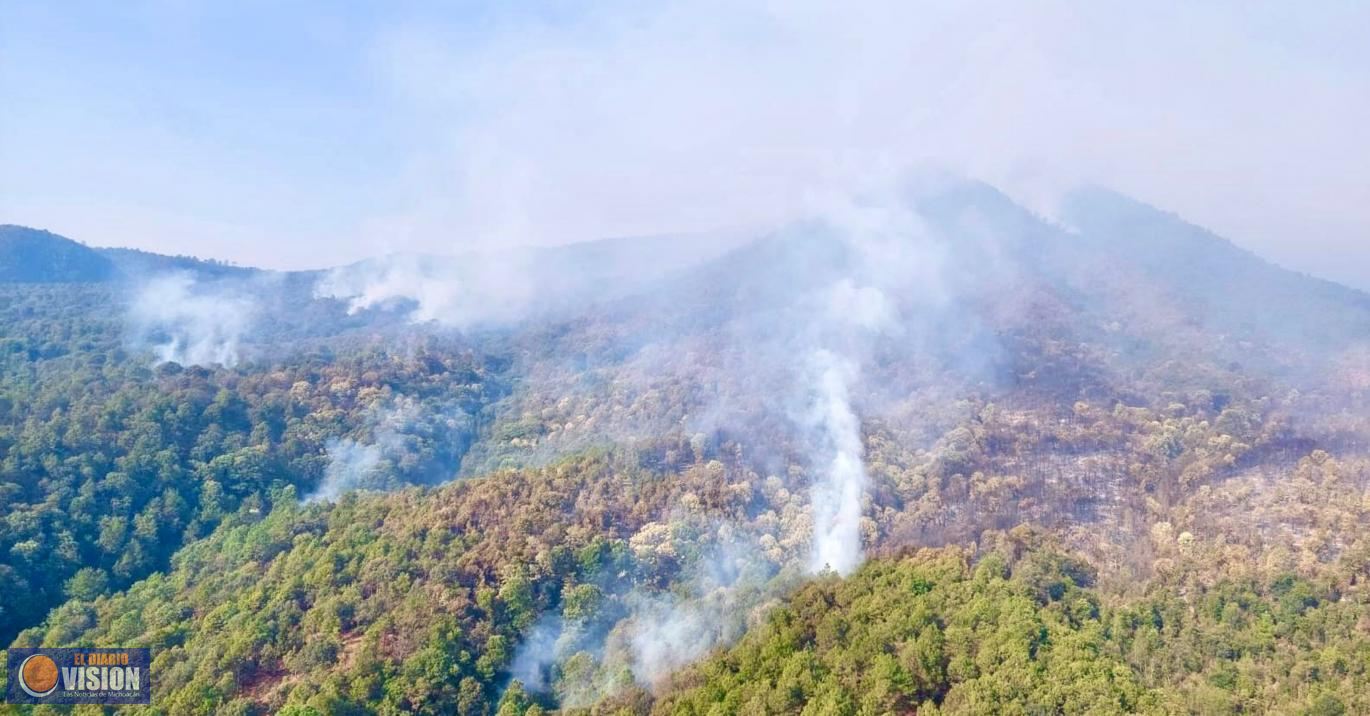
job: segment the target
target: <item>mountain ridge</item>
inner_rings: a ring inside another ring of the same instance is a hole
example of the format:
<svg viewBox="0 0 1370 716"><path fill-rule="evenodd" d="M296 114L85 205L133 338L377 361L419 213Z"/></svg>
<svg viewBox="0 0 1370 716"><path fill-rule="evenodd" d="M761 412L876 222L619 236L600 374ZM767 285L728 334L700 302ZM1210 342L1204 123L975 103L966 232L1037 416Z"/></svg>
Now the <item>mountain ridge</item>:
<svg viewBox="0 0 1370 716"><path fill-rule="evenodd" d="M97 251L83 244L47 231L11 224L0 224L0 282L26 282L83 283L109 280L115 273L114 263Z"/></svg>
<svg viewBox="0 0 1370 716"><path fill-rule="evenodd" d="M641 237L613 237L572 243L453 254L402 253L364 258L350 263L286 271L277 271L184 255L170 255L126 247L97 247L42 229L15 224L0 224L0 282L61 282L73 279L92 283L151 272L185 270L211 278L258 273L310 275L371 265L400 257L436 263L468 262L502 255L523 254L565 267L586 268L601 262L646 261L669 254L699 254L708 261L761 240L776 232L762 232L744 240L738 232L692 235L667 234ZM1182 217L1103 186L1087 185L1068 193L1062 201L1060 226L1086 243L1120 252L1151 272L1181 268L1190 277L1220 261L1235 261L1244 274L1277 269L1286 283L1296 277L1320 284L1323 293L1370 307L1370 292L1330 279L1286 267ZM1024 235L1015 241L1042 234L1053 223L1022 207L996 187L979 181L942 182L935 190L908 199L918 210L950 223L967 222L967 212L996 213L999 231ZM73 272L59 262L46 268L40 263L47 257L65 256L87 262ZM703 250L679 250L679 244L708 244ZM27 253L17 253L21 241Z"/></svg>

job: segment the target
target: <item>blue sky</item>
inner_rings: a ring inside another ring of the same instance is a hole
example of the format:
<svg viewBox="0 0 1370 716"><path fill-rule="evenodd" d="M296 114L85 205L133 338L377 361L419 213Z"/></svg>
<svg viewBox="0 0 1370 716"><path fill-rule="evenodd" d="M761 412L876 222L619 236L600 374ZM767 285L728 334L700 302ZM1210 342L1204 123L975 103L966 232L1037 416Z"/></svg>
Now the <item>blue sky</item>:
<svg viewBox="0 0 1370 716"><path fill-rule="evenodd" d="M1059 194L1077 183L1101 182L1182 214L1288 266L1370 287L1370 58L1359 32L1370 23L1365 3L1168 3L947 1L840 4L751 2L482 4L193 2L49 3L0 0L0 221L44 227L96 245L124 245L288 268L333 264L393 250L452 252L475 246L560 242L604 236L762 226L805 211L820 196L849 190L910 165L933 163L993 182L1047 215Z"/></svg>
<svg viewBox="0 0 1370 716"><path fill-rule="evenodd" d="M410 152L403 117L365 59L374 20L359 13L335 18L318 8L296 8L285 14L268 4L224 3L231 11L171 4L122 9L122 3L30 3L6 5L0 46L6 110L2 121L6 220L50 226L92 243L117 243L251 260L271 260L255 241L315 243L331 232L346 232L367 210L396 200L386 186ZM306 261L317 245L284 250L283 262Z"/></svg>

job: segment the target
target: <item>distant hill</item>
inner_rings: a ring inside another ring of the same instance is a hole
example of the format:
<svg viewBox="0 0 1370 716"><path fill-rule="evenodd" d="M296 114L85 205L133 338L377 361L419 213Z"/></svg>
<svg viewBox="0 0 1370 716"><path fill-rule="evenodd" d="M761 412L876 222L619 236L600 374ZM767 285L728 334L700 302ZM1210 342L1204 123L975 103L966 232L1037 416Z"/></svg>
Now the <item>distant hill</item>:
<svg viewBox="0 0 1370 716"><path fill-rule="evenodd" d="M48 231L15 225L0 225L0 283L95 283L150 274L178 271L188 271L209 279L244 277L259 273L258 269L235 266L221 262L188 256L172 256L128 248L96 248Z"/></svg>
<svg viewBox="0 0 1370 716"><path fill-rule="evenodd" d="M1061 217L1079 234L1085 249L1104 255L1136 276L1154 284L1157 292L1177 304L1177 310L1206 330L1253 340L1303 344L1313 348L1325 348L1370 335L1370 295L1355 289L1281 268L1222 238L1175 215L1103 188L1087 188L1073 193L1066 201Z"/></svg>
<svg viewBox="0 0 1370 716"><path fill-rule="evenodd" d="M108 280L116 275L115 263L100 252L85 245L46 231L15 225L0 225L0 282L50 283L97 282Z"/></svg>
<svg viewBox="0 0 1370 716"><path fill-rule="evenodd" d="M259 269L237 266L219 261L202 259L190 256L177 255L173 256L128 248L104 248L96 250L113 261L119 273L127 276L174 271L188 271L196 273L205 278L224 278L238 276L246 276L260 271Z"/></svg>

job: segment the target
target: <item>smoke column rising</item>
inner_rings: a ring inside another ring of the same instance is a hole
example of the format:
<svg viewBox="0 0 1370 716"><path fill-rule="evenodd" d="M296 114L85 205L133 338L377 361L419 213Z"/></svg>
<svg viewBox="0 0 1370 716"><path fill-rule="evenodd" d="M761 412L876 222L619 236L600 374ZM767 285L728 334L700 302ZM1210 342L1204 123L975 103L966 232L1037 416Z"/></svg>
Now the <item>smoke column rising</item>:
<svg viewBox="0 0 1370 716"><path fill-rule="evenodd" d="M863 459L864 450L859 421L851 406L849 389L856 368L850 362L826 350L819 350L812 357L818 373L818 389L814 417L832 452L826 472L811 488L814 519L813 549L809 567L814 573L829 569L843 575L849 574L862 560L860 525L863 496L867 480Z"/></svg>
<svg viewBox="0 0 1370 716"><path fill-rule="evenodd" d="M810 487L814 532L808 568L813 574L829 569L846 576L863 562L861 530L862 506L867 481L861 423L851 400L852 387L859 378L861 361L879 337L901 331L904 324L894 296L922 305L940 293L940 247L931 239L922 222L900 199L897 192L884 191L860 201L841 198L826 209L826 221L854 259L847 275L829 285L814 319L816 347L808 353L807 370L799 372L810 380L811 402L804 422L818 448L814 461L822 471Z"/></svg>

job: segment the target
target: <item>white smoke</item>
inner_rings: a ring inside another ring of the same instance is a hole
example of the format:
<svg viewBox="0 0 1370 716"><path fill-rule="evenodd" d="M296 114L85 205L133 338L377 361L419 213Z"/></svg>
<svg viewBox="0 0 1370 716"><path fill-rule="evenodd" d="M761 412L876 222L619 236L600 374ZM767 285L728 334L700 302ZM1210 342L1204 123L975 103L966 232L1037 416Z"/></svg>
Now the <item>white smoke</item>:
<svg viewBox="0 0 1370 716"><path fill-rule="evenodd" d="M512 678L521 682L528 691L538 693L547 691L550 687L545 676L546 668L566 657L566 649L557 647L565 629L563 618L554 612L542 617L525 637L515 654L509 670Z"/></svg>
<svg viewBox="0 0 1370 716"><path fill-rule="evenodd" d="M157 276L141 286L131 306L130 324L135 343L149 345L156 357L156 364L172 362L188 365L217 365L232 367L240 361L241 342L252 326L257 307L251 298L235 290L199 282L187 272Z"/></svg>
<svg viewBox="0 0 1370 716"><path fill-rule="evenodd" d="M488 255L468 261L459 261L453 258L395 255L335 269L324 275L315 285L315 297L346 300L349 314L375 308L404 310L412 323L432 322L460 328L489 322L511 320L525 312L535 295L523 254L513 252L498 256Z"/></svg>
<svg viewBox="0 0 1370 716"><path fill-rule="evenodd" d="M403 311L412 323L432 323L460 329L505 323L574 306L583 308L593 302L631 294L678 270L716 257L740 241L742 237L724 231L706 234L601 240L563 247L528 247L465 253L458 256L431 256L398 254L332 269L315 282L314 296L345 301L351 314L374 309Z"/></svg>
<svg viewBox="0 0 1370 716"><path fill-rule="evenodd" d="M527 632L510 665L510 675L531 692L555 691L562 708L583 708L617 692L628 683L621 675L627 674L639 685L653 687L679 668L699 659L718 646L735 641L747 627L749 616L778 589L772 582L777 567L760 556L755 544L723 524L688 536L695 539L714 530L710 546L693 559L671 593L639 587L609 598L615 607L602 606L598 614L583 620L565 619L554 613L546 614ZM591 658L595 668L567 674L562 667L577 654Z"/></svg>
<svg viewBox="0 0 1370 716"><path fill-rule="evenodd" d="M378 442L371 444L362 444L350 438L332 438L325 444L329 461L325 473L325 478L316 491L306 498L306 502L325 501L331 503L344 493L365 484L381 465L387 447L384 443L399 439L396 433L378 435Z"/></svg>
<svg viewBox="0 0 1370 716"><path fill-rule="evenodd" d="M814 527L813 542L808 567L814 574L828 569L846 576L863 562L861 519L867 479L861 423L852 403L852 387L860 377L861 362L877 337L906 329L896 297L912 310L937 302L944 296L942 270L945 247L933 239L895 184L894 189L861 201L840 199L827 205L825 221L852 254L853 262L849 274L830 285L815 316L817 347L807 352L808 368L797 373L811 385L809 409L802 422L810 430L816 449L814 461L821 471L810 487Z"/></svg>
<svg viewBox="0 0 1370 716"><path fill-rule="evenodd" d="M859 420L851 408L850 387L856 368L851 362L825 350L818 350L812 357L818 387L813 418L828 446L831 456L824 474L815 481L811 489L814 529L810 571L817 573L828 569L846 576L862 562L860 525L863 498L867 477L863 461L864 449Z"/></svg>
<svg viewBox="0 0 1370 716"><path fill-rule="evenodd" d="M394 486L399 480L388 469L393 463L402 459L408 452L407 440L423 419L422 407L411 398L402 397L386 408L377 408L369 420L372 436L370 441L365 442L350 438L331 438L326 445L329 461L323 480L315 491L306 498L306 502L333 501L346 492L357 489L384 489Z"/></svg>
<svg viewBox="0 0 1370 716"><path fill-rule="evenodd" d="M627 645L627 665L636 681L643 686L652 686L682 667L704 656L715 647L735 641L745 630L752 611L773 592L769 580L775 573L775 565L764 559L756 544L746 536L737 534L729 524L716 527L719 540L701 553L672 592L634 591L625 600L631 614L620 626Z"/></svg>
<svg viewBox="0 0 1370 716"><path fill-rule="evenodd" d="M753 594L722 585L706 589L693 588L687 597L667 595L645 600L636 607L630 626L631 671L635 680L643 686L652 686L683 667L706 655L714 648L735 641L747 627L745 618L752 604L746 599Z"/></svg>

